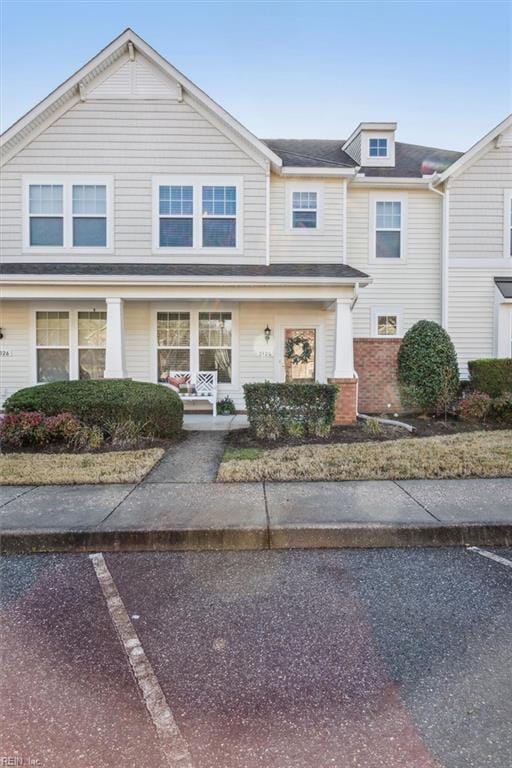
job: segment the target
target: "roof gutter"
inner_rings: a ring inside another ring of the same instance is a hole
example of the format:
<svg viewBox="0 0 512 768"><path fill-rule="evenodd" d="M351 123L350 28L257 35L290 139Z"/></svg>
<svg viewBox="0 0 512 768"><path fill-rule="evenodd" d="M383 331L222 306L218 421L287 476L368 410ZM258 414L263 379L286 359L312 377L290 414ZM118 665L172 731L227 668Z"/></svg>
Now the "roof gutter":
<svg viewBox="0 0 512 768"><path fill-rule="evenodd" d="M448 332L448 302L449 280L449 207L450 201L448 185L447 183L444 191L435 188L434 184L439 182L440 178L437 174L428 185L429 190L436 194L440 195L442 199L441 249L441 325Z"/></svg>
<svg viewBox="0 0 512 768"><path fill-rule="evenodd" d="M284 166L279 169L279 175L289 177L311 176L320 177L332 177L351 178L355 177L360 168L356 167L351 168L331 167L316 167Z"/></svg>

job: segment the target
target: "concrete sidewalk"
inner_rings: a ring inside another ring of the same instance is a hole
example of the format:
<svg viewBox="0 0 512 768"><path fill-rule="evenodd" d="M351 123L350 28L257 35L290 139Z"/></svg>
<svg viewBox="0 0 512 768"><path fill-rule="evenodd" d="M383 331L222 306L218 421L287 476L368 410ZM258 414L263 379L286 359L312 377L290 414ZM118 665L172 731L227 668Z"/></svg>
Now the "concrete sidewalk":
<svg viewBox="0 0 512 768"><path fill-rule="evenodd" d="M0 486L0 518L1 550L5 552L131 550L238 549L470 545L507 546L512 545L512 479L328 482L222 484L209 482L207 477L187 482L176 482L166 474L162 483L157 469L138 485L42 486L38 487Z"/></svg>

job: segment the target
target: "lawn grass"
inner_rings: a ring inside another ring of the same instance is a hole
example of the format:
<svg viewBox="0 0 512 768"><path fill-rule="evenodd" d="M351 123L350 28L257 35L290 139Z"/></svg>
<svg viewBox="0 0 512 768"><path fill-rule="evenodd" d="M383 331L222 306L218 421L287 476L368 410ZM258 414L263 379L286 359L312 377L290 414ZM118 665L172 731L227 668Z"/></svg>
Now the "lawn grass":
<svg viewBox="0 0 512 768"><path fill-rule="evenodd" d="M223 462L241 460L254 460L263 456L265 452L263 448L253 448L249 447L245 448L227 448L224 453L223 458Z"/></svg>
<svg viewBox="0 0 512 768"><path fill-rule="evenodd" d="M54 454L13 453L0 455L0 485L31 485L99 483L132 483L140 481L160 458L164 452L160 447L149 449L100 453L66 454Z"/></svg>
<svg viewBox="0 0 512 768"><path fill-rule="evenodd" d="M224 482L243 482L267 480L282 481L294 481L400 479L488 477L512 476L512 430L477 432L440 437L410 438L378 443L372 442L353 444L306 445L268 450L251 460L224 460L220 467L217 480Z"/></svg>

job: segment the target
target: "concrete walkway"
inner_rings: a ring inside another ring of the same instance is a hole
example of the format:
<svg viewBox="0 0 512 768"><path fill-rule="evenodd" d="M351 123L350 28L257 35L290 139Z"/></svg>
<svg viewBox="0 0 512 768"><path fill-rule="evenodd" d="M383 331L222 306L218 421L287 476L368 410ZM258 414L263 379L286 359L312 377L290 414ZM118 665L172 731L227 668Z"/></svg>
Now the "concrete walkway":
<svg viewBox="0 0 512 768"><path fill-rule="evenodd" d="M219 415L215 417L209 414L197 413L189 413L184 414L183 429L187 431L199 431L203 432L214 431L228 431L247 428L249 425L246 414L224 415Z"/></svg>
<svg viewBox="0 0 512 768"><path fill-rule="evenodd" d="M91 485L80 486L0 487L0 519L1 547L4 552L155 549L240 549L465 545L508 546L512 544L512 479L331 482L221 484L211 482L212 467L208 460L203 470L197 466L197 443L192 439L189 446L189 466L183 465L179 480L174 479L175 465L167 466L165 460L139 485ZM222 438L212 435L212 456L220 449Z"/></svg>

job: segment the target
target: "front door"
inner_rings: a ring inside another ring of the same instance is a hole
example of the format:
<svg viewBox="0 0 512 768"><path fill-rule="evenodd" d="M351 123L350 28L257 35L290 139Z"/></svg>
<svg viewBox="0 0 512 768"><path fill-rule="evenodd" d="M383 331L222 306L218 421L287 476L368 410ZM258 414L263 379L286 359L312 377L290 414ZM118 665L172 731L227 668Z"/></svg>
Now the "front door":
<svg viewBox="0 0 512 768"><path fill-rule="evenodd" d="M284 334L284 351L285 381L299 383L313 383L316 379L316 330L311 328L286 328Z"/></svg>

